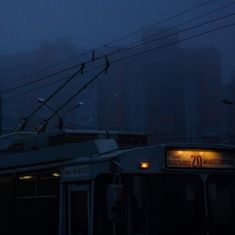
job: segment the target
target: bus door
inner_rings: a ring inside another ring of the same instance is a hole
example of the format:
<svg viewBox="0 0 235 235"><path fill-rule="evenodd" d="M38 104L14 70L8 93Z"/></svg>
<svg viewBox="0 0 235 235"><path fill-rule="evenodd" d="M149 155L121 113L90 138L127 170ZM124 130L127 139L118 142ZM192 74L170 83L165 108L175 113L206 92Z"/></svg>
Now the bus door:
<svg viewBox="0 0 235 235"><path fill-rule="evenodd" d="M68 229L69 235L89 235L92 233L91 228L92 228L91 223L91 203L90 190L90 186L87 184L71 184L70 186L69 184L68 197Z"/></svg>

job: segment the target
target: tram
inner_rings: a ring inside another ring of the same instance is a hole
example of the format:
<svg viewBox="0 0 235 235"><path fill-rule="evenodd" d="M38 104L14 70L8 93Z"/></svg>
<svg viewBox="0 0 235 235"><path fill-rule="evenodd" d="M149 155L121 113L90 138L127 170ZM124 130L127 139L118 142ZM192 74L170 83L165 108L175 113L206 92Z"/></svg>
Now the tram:
<svg viewBox="0 0 235 235"><path fill-rule="evenodd" d="M52 135L47 133L39 134L23 132L16 132L0 138L0 233L4 235L146 235L235 235L235 147L226 145L186 144L146 145L144 135L125 135L118 133L67 132L63 130Z"/></svg>

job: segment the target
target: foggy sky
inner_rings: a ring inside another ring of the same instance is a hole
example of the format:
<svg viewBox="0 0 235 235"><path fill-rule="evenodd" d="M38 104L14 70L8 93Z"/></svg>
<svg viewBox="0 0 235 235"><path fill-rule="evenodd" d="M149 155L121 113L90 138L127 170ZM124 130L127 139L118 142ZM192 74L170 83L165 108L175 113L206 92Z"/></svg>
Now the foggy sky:
<svg viewBox="0 0 235 235"><path fill-rule="evenodd" d="M180 0L180 4L172 0L156 1L158 0L149 0L145 1L141 0L88 0L84 1L74 0L25 0L21 1L17 0L0 0L3 1L0 8L0 31L1 37L0 52L11 52L15 50L19 50L37 47L41 39L52 40L61 37L69 38L74 43L82 47L94 46L121 35L140 28L164 17L175 13L191 5L189 0ZM197 3L197 0L191 0L192 3Z"/></svg>
<svg viewBox="0 0 235 235"><path fill-rule="evenodd" d="M0 54L4 54L35 49L39 47L40 41L45 40L52 41L61 38L67 38L79 48L93 48L101 45L106 42L131 32L152 24L160 20L205 1L191 0L93 0L87 0L83 1L75 0L1 0L0 11ZM209 46L218 47L222 54L224 62L224 70L229 71L235 68L233 61L235 60L235 51L234 47L235 35L235 27L195 40L185 43L184 46L194 47ZM227 0L215 0L213 4L204 9L209 9L219 4L231 2ZM174 24L173 20L166 26ZM201 13L198 10L196 14ZM226 13L226 10L222 12Z"/></svg>

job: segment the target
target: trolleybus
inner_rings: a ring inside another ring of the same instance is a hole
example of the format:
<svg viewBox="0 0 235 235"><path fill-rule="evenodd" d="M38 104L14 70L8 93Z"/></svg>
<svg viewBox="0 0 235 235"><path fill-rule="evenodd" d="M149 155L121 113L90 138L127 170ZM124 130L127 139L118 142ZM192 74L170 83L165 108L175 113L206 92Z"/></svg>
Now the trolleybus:
<svg viewBox="0 0 235 235"><path fill-rule="evenodd" d="M85 133L60 131L56 134L13 133L0 139L0 234L7 235L129 235L228 235L235 234L235 147L226 145L186 144L172 144L148 146L147 145L130 147L130 143L138 145L144 144L144 135L133 135L109 134L107 139L107 133ZM128 146L122 147L127 142Z"/></svg>

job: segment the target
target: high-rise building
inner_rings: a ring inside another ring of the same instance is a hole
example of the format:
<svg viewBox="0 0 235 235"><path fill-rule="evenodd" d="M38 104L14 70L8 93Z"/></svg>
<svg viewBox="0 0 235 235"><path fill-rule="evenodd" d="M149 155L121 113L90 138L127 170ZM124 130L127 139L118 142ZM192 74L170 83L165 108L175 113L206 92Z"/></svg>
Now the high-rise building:
<svg viewBox="0 0 235 235"><path fill-rule="evenodd" d="M34 72L37 71L61 61L72 57L81 52L76 50L71 43L64 39L60 39L52 43L43 42L39 49L27 52L8 55L0 55L0 73L3 86L2 109L2 114L1 118L4 133L11 131L15 128L22 118L26 117L39 105L37 102L37 98L46 98L61 84L62 80L71 75L71 72L64 73L56 76L45 79L39 82L24 86L25 83L39 79L44 76L59 70L64 69L64 65L54 67L49 70L43 71L39 73ZM27 126L29 130L34 130L40 123L44 119L48 117L51 113L51 111L44 107L38 114L31 118L31 119ZM66 98L66 90L64 96L56 97L50 104L55 108L63 102ZM51 129L58 125L56 118L50 123ZM52 83L57 80L61 80L61 83ZM35 73L31 76L27 77L24 75ZM19 89L13 89L18 87L22 87ZM12 89L13 88L12 92L7 92ZM70 95L67 90L67 96Z"/></svg>
<svg viewBox="0 0 235 235"><path fill-rule="evenodd" d="M168 38L167 29L148 32L143 35L143 47L128 50L127 55L144 52L149 49L149 53L121 61L117 63L112 63L108 73L104 75L84 91L69 105L59 113L65 120L65 127L73 128L114 130L147 132L150 138L150 142L159 143L188 141L193 142L203 141L212 142L217 141L222 132L221 103L220 89L221 85L221 60L220 55L216 49L212 48L191 49L187 48L180 48L177 42L178 36L175 30ZM57 61L63 60L63 54L67 58L79 53L67 40L60 40L54 43L42 43L40 49L25 54L0 57L1 73L2 77L13 80L22 75L35 71L37 65L42 68ZM47 98L61 83L57 83L39 91L33 89L39 85L29 87L31 93L27 94L28 88L19 92L26 92L27 96L18 97L3 101L3 125L8 132L16 125L19 120L29 114L36 106L36 98ZM82 79L76 79L49 103L55 109L62 104L73 94L95 75L96 71L82 75ZM45 108L31 121L31 126L35 128L39 123L49 115L51 111ZM55 79L65 79L71 75L73 71L60 75ZM58 122L55 117L50 127L58 126ZM58 68L53 68L50 72L57 71ZM19 80L17 85L21 85L23 81ZM148 43L151 39L158 39ZM48 74L48 70L41 75ZM156 49L151 52L152 47ZM37 75L35 79L41 76Z"/></svg>
<svg viewBox="0 0 235 235"><path fill-rule="evenodd" d="M129 60L122 61L116 64L112 64L107 74L99 81L97 86L98 92L98 129L106 129L128 131L132 131L145 132L145 119L146 115L145 110L145 91L144 87L145 79L145 75L143 65L143 61L141 57L133 58Z"/></svg>
<svg viewBox="0 0 235 235"><path fill-rule="evenodd" d="M218 50L214 48L188 49L181 48L173 43L174 46L160 49L150 55L146 55L144 60L146 75L146 116L148 132L153 142L179 142L184 141L197 142L201 141L212 142L218 141L222 131L221 108L220 102L221 98L221 59ZM168 37L166 42L161 41L162 46L172 43ZM173 34L176 36L171 41L176 42L177 34Z"/></svg>

